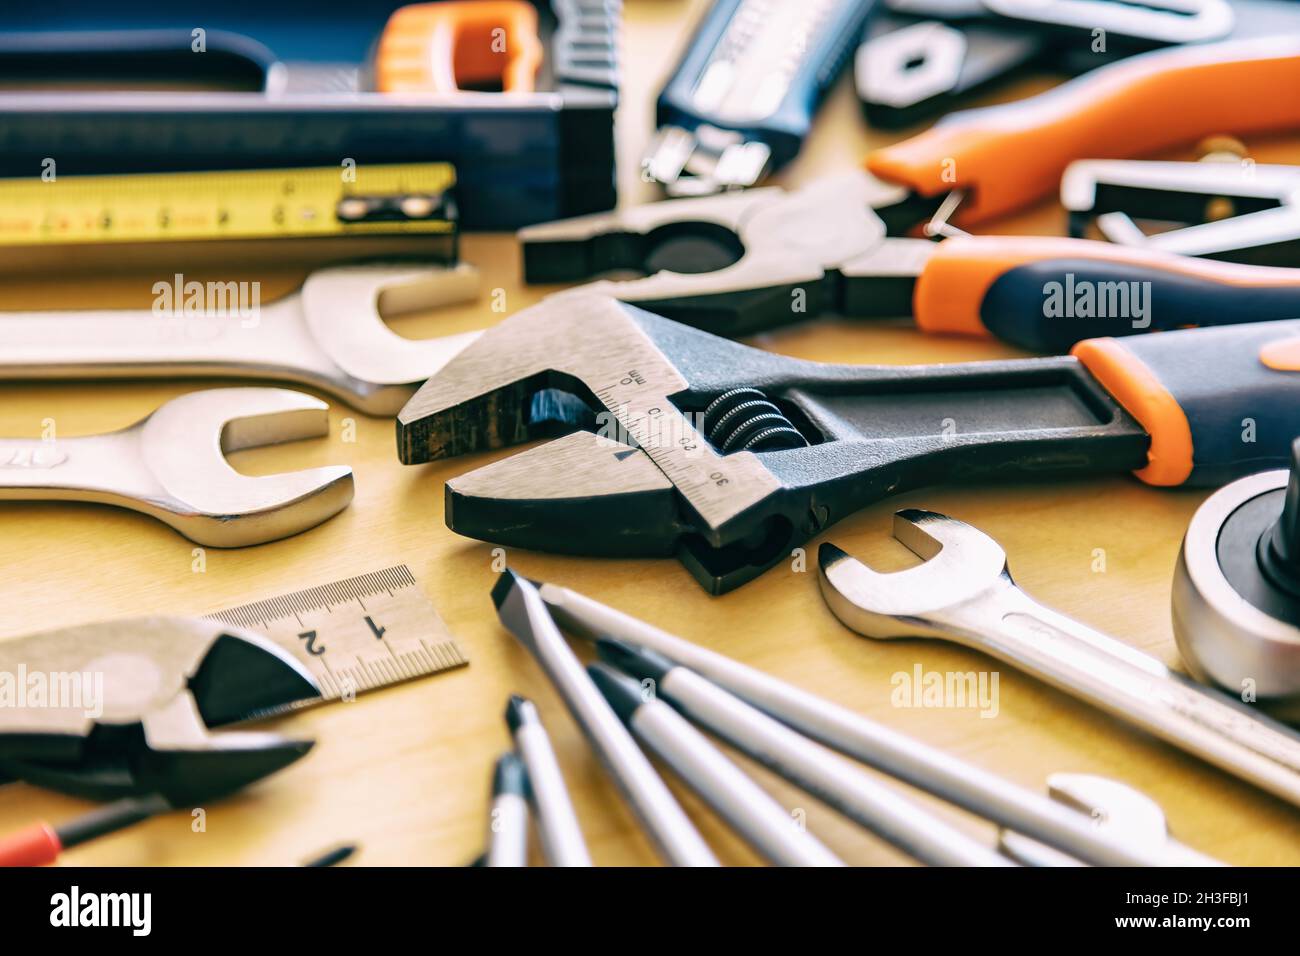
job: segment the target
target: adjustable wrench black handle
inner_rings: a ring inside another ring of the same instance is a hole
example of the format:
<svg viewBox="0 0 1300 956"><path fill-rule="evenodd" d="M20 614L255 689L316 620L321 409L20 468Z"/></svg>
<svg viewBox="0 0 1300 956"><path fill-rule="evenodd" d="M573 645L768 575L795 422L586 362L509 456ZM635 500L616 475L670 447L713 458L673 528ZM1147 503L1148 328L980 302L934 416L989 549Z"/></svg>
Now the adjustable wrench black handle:
<svg viewBox="0 0 1300 956"><path fill-rule="evenodd" d="M1079 343L1072 352L1101 384L1147 431L1151 440L1147 466L1136 473L1149 484L1215 486L1258 471L1287 466L1293 440L1300 435L1300 320L1191 330L1122 339L1094 339Z"/></svg>

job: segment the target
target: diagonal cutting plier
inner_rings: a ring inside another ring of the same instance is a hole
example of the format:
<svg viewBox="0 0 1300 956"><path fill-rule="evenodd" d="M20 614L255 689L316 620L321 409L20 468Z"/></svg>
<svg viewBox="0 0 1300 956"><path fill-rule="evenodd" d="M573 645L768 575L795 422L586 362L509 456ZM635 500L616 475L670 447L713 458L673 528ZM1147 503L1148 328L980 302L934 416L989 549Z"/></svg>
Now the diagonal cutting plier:
<svg viewBox="0 0 1300 956"><path fill-rule="evenodd" d="M176 617L148 617L93 623L0 642L0 672L21 676L25 684L42 691L23 706L0 708L0 775L88 799L109 800L155 794L175 803L212 798L235 791L298 760L311 748L311 742L268 732L213 729L320 696L314 678L284 650L252 632L211 621Z"/></svg>

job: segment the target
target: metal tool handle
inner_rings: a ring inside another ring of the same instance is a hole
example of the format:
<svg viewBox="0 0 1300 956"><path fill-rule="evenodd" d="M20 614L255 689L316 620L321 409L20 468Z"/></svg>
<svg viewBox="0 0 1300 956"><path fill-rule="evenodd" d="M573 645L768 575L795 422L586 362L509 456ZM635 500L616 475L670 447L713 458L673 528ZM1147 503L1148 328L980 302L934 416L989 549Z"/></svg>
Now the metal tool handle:
<svg viewBox="0 0 1300 956"><path fill-rule="evenodd" d="M300 317L301 303L296 295L243 313L214 315L185 313L182 307L157 313L150 310L94 310L70 312L0 313L0 376L8 378L43 378L181 375L201 370L208 374L257 375L257 370L269 368L268 356L293 356L305 369L337 377L337 367L320 351ZM291 371L280 371L279 377L294 377Z"/></svg>
<svg viewBox="0 0 1300 956"><path fill-rule="evenodd" d="M0 499L21 499L40 500L63 499L104 501L131 498L158 498L164 494L144 465L142 456L130 446L138 442L138 431L133 427L122 432L50 441L39 439L0 439Z"/></svg>
<svg viewBox="0 0 1300 956"><path fill-rule="evenodd" d="M1009 583L996 601L986 602L966 620L942 622L955 627L963 641L1083 699L1293 803L1300 801L1300 735L1215 691L1197 685L1141 652L1044 606Z"/></svg>

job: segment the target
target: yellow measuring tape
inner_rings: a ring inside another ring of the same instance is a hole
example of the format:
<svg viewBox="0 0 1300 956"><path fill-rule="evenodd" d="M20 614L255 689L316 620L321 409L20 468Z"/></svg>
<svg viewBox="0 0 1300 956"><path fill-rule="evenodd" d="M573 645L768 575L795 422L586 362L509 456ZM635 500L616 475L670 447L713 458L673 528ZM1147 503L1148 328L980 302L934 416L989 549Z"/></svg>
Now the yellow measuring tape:
<svg viewBox="0 0 1300 956"><path fill-rule="evenodd" d="M455 169L447 162L343 167L68 177L48 181L38 178L0 179L0 246L35 246L384 236L453 235L457 227L446 196L455 183Z"/></svg>

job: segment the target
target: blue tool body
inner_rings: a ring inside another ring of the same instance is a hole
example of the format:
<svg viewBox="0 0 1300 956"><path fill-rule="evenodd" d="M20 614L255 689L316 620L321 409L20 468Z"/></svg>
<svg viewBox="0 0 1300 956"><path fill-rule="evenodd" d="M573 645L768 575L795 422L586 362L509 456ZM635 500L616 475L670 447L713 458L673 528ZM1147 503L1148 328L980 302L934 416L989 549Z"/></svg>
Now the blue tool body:
<svg viewBox="0 0 1300 956"><path fill-rule="evenodd" d="M764 148L749 161L736 181L723 174L722 186L747 186L765 171L777 170L795 157L811 127L816 112L827 91L841 73L876 4L876 0L717 0L703 19L657 101L657 122L661 130L677 130L694 135L697 161L701 152L720 153L728 147L759 143ZM659 179L669 186L674 177L671 171ZM686 163L688 173L705 175Z"/></svg>

